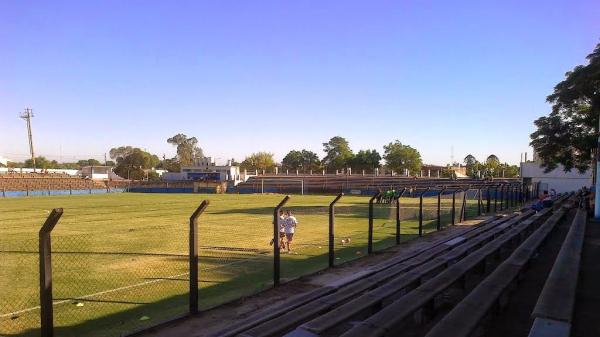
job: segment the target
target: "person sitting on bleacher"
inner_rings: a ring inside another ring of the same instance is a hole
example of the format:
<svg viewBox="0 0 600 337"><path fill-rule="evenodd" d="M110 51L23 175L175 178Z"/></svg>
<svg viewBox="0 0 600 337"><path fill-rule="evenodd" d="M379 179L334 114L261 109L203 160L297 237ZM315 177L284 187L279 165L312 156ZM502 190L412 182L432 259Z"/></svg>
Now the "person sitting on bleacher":
<svg viewBox="0 0 600 337"><path fill-rule="evenodd" d="M531 209L538 211L542 210L544 208L552 207L553 203L553 199L552 198L549 194L547 190L544 190L542 196L540 196L540 197L536 203L531 206Z"/></svg>

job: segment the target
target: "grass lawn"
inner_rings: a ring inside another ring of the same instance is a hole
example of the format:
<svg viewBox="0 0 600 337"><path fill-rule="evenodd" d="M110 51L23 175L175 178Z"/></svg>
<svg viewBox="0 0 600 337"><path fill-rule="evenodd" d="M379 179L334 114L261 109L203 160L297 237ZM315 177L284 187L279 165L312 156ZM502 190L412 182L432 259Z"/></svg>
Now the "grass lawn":
<svg viewBox="0 0 600 337"><path fill-rule="evenodd" d="M38 231L52 208L64 207L64 215L52 233L55 330L57 336L114 336L152 325L187 311L187 293L189 281L188 242L189 217L204 198L211 202L199 223L200 267L200 307L205 309L248 295L272 286L272 247L268 246L272 235L272 212L283 196L279 195L152 194L117 193L113 194L16 198L0 199L0 336L35 336L39 334L39 312ZM328 207L334 196L294 196L284 208L293 211L299 221L292 254L282 254L281 276L283 282L327 267ZM335 223L335 243L336 263L341 263L367 254L368 197L344 196L337 205ZM395 244L395 209L389 205L375 205L374 249L382 249ZM413 239L418 231L418 199L402 198L401 240ZM424 203L424 233L436 230L437 198L425 198ZM443 225L450 223L451 200L445 197L442 201ZM471 214L474 200L468 203Z"/></svg>

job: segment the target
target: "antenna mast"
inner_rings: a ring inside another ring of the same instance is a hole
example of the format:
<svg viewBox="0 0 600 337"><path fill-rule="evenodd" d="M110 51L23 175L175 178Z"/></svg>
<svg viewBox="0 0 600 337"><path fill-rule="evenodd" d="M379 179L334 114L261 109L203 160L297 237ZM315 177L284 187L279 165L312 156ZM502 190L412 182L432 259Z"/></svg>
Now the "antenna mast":
<svg viewBox="0 0 600 337"><path fill-rule="evenodd" d="M20 118L24 119L27 123L28 137L30 151L32 162L34 172L36 172L36 167L34 151L32 138L31 123L31 118L34 117L32 110L33 109L27 108L26 107L25 111L20 114Z"/></svg>

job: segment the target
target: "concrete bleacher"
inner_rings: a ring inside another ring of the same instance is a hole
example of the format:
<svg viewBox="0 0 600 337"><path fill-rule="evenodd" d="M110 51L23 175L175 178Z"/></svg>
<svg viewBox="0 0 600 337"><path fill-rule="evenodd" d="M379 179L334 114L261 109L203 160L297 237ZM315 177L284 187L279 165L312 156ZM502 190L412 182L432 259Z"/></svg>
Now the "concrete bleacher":
<svg viewBox="0 0 600 337"><path fill-rule="evenodd" d="M420 335L435 336L470 336L482 323L503 296L509 292L519 275L526 268L558 223L575 203L574 198L565 195L555 202L555 207L536 212L524 208L521 212L487 221L460 235L435 242L413 255L400 258L393 258L348 279L340 280L337 284L322 287L263 312L259 312L230 328L219 332L213 336L266 337L273 336L302 337L329 336L400 336L407 335L406 325L423 325L437 316L436 324ZM454 308L440 319L440 301ZM448 297L449 292L462 294Z"/></svg>
<svg viewBox="0 0 600 337"><path fill-rule="evenodd" d="M11 173L0 175L0 191L37 191L60 190L77 190L104 189L108 186L106 182L102 181L80 178L58 173Z"/></svg>
<svg viewBox="0 0 600 337"><path fill-rule="evenodd" d="M246 181L237 185L236 190L240 193L298 193L302 187L305 193L336 193L353 190L361 194L371 194L377 191L391 188L408 187L454 186L459 187L470 186L474 188L493 186L500 184L514 183L518 181L514 179L497 179L493 181L486 181L474 179L468 179L452 180L445 178L414 178L402 176L396 176L372 175L368 176L358 175L319 175L315 174L283 175L264 175L252 176Z"/></svg>
<svg viewBox="0 0 600 337"><path fill-rule="evenodd" d="M571 326L574 313L577 287L587 219L585 210L579 209L574 219L553 267L541 293L532 314L535 319L529 337L542 337L546 336L565 337L570 336Z"/></svg>

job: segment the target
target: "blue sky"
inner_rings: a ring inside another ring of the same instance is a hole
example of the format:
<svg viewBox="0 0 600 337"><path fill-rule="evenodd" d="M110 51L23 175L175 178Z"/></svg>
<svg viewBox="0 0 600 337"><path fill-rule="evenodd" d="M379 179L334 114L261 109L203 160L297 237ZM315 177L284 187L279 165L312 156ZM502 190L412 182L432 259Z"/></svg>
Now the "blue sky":
<svg viewBox="0 0 600 337"><path fill-rule="evenodd" d="M165 140L178 132L197 137L206 153L220 161L233 157L239 160L253 151L270 151L280 160L290 149L308 148L323 156L321 143L338 134L347 138L354 150L375 148L383 153L382 145L397 139L420 150L425 163L449 163L452 147L457 160L472 152L479 160L494 152L501 160L517 164L521 152L531 151L528 145L534 119L549 112L545 98L571 67L582 63L600 39L600 2L591 1L208 1L0 1L0 154L19 161L28 156L25 123L16 116L26 107L34 108L33 130L36 153L55 159L100 158L113 146L136 145L159 155L174 156L175 150Z"/></svg>

